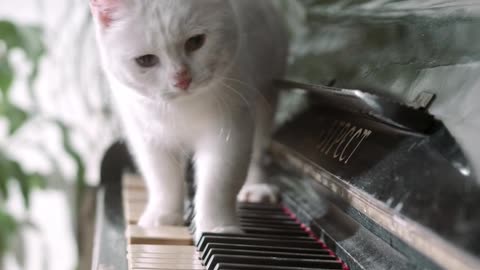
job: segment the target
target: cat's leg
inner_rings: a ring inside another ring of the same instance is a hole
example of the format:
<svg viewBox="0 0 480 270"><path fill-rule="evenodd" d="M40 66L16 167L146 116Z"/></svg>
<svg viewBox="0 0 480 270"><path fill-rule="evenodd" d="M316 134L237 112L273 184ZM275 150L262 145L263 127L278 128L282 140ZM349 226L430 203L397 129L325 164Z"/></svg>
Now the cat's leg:
<svg viewBox="0 0 480 270"><path fill-rule="evenodd" d="M185 192L185 175L187 159L183 155L170 151L158 146L149 145L148 147L137 147L137 160L146 182L148 193L148 203L138 223L141 227L148 228L156 227L164 225L183 225L184 221L183 217Z"/></svg>
<svg viewBox="0 0 480 270"><path fill-rule="evenodd" d="M264 174L263 163L264 154L269 145L274 122L274 114L276 109L277 99L276 93L257 101L255 131L255 135L253 147L252 159L249 167L247 179L245 184L238 195L238 200L241 202L247 202L256 203L263 202L274 203L278 201L278 197L279 191L277 187L269 183L268 182Z"/></svg>
<svg viewBox="0 0 480 270"><path fill-rule="evenodd" d="M245 180L251 154L252 134L247 134L243 129L244 135L240 135L244 139L234 138L239 136L239 132L233 132L228 142L224 141L213 145L207 145L198 151L195 156L196 180L197 187L195 199L196 223L196 237L199 237L202 232L241 232L236 213L236 197Z"/></svg>

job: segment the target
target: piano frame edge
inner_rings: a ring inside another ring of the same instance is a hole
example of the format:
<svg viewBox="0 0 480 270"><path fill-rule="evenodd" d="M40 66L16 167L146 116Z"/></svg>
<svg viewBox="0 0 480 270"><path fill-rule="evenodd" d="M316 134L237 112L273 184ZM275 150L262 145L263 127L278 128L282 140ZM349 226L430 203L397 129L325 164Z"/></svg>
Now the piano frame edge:
<svg viewBox="0 0 480 270"><path fill-rule="evenodd" d="M343 211L350 217L384 241L390 244L409 259L418 262L414 267L420 269L473 269L480 264L480 260L451 244L430 230L393 211L382 203L359 189L335 177L322 168L302 159L300 155L297 155L291 150L280 143L273 141L269 150L276 163L282 167L286 167L300 174L308 176L317 184L327 191L326 196L330 197L337 203L349 205ZM341 251L337 255L351 266L352 262L362 269L376 269L374 268L365 268L349 256L343 258L341 250L345 250L342 246L341 242L331 238L327 243L332 243ZM311 216L303 220L308 225L308 220L313 221L312 227L316 228L319 235L329 236L328 230L321 225L314 222L317 217ZM298 200L287 196L287 200L295 207Z"/></svg>

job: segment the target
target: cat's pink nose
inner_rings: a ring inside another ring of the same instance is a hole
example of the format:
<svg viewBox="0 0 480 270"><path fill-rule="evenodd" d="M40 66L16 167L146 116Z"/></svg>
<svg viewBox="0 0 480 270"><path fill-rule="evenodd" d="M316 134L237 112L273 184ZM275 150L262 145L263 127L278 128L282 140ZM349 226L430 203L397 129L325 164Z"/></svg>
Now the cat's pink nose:
<svg viewBox="0 0 480 270"><path fill-rule="evenodd" d="M185 69L181 71L176 73L174 76L174 86L182 90L186 90L189 88L192 81L192 78L189 72Z"/></svg>
<svg viewBox="0 0 480 270"><path fill-rule="evenodd" d="M192 81L192 80L190 77L189 79L185 79L176 81L176 83L174 85L175 87L180 89L183 90L187 90L189 88Z"/></svg>

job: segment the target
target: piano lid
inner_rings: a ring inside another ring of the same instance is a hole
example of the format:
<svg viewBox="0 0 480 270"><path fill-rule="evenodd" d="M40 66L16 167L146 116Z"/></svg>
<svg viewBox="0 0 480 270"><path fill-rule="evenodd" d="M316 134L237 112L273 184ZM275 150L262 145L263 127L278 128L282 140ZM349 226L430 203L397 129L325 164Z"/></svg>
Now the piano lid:
<svg viewBox="0 0 480 270"><path fill-rule="evenodd" d="M433 116L425 112L435 99L435 95L427 92L423 92L409 104L403 104L388 98L363 91L350 89L344 89L320 85L300 83L286 80L278 80L275 85L281 89L286 89L291 88L308 90L309 94L313 95L316 99L310 99L309 102L313 102L343 109L350 112L363 114L373 118L385 124L409 131L421 133L428 133L433 127L435 121Z"/></svg>

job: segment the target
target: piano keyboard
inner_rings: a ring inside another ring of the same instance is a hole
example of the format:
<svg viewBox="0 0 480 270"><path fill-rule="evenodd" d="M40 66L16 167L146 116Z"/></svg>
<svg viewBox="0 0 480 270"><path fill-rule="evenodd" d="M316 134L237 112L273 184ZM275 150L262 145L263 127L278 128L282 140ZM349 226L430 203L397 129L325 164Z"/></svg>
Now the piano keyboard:
<svg viewBox="0 0 480 270"><path fill-rule="evenodd" d="M300 224L292 213L280 206L274 205L250 204L239 204L238 212L243 234L224 234L204 233L195 246L191 235L195 229L193 225L189 227L178 227L166 226L153 229L142 229L136 225L146 203L147 195L142 180L136 176L126 175L123 182L124 215L126 219L127 257L130 270L150 270L159 269L182 270L193 269L222 270L253 270L270 269L274 270L341 269L349 269L337 256L306 227ZM190 223L193 212L190 208L186 223Z"/></svg>

